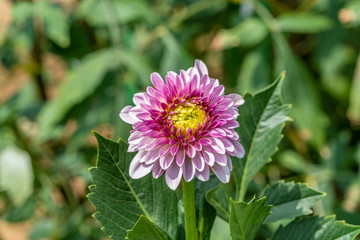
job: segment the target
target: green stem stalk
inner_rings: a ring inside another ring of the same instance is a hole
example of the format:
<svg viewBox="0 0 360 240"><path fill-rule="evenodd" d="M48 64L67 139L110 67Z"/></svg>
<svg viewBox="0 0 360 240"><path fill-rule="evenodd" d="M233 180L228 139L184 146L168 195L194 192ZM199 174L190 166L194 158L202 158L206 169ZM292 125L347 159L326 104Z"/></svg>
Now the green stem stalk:
<svg viewBox="0 0 360 240"><path fill-rule="evenodd" d="M187 182L183 179L182 178L183 199L184 204L185 226L185 232L186 240L198 240L198 236L197 232L196 223L195 200L194 183L193 179L191 182Z"/></svg>

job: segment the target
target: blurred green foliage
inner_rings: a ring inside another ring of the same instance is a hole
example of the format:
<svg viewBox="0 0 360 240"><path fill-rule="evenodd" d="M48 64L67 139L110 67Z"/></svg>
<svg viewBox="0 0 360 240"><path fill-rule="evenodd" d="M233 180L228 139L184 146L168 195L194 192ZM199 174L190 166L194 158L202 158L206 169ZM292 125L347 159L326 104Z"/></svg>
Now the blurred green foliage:
<svg viewBox="0 0 360 240"><path fill-rule="evenodd" d="M191 67L195 58L204 60L213 76L219 78L229 92L254 92L269 84L284 69L288 74L284 86L284 101L293 105L291 115L294 121L285 128L283 141L271 164L266 166L250 185L248 200L267 184L281 179L307 182L314 188L328 194L314 209L317 214L337 214L337 219L360 225L360 5L358 0L293 0L289 1L255 0L150 0L88 0L18 1L2 0L0 6L0 152L16 147L28 153L32 167L23 167L24 161L16 161L20 170L12 175L15 180L25 174L34 176L31 194L20 195L22 187L0 177L0 238L7 240L9 235L22 233L32 239L100 239L106 237L99 228L99 223L90 217L94 207L86 200L87 186L91 181L87 169L94 164L96 156L96 143L89 131L93 129L106 137L127 139L131 127L119 119L118 114L124 105L132 104L132 94L143 90L150 84L149 76L154 70L163 75L168 71ZM230 232L223 231L221 219L217 219L212 239L226 239ZM20 192L15 201L11 192ZM274 228L270 223L264 234ZM20 224L22 231L14 230ZM13 160L5 158L0 163Z"/></svg>

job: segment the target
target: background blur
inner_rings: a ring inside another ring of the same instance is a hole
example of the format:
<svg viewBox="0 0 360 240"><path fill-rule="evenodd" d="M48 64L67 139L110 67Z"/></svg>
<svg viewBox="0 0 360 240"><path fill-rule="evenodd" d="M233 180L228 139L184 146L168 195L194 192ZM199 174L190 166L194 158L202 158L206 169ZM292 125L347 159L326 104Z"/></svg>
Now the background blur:
<svg viewBox="0 0 360 240"><path fill-rule="evenodd" d="M270 84L283 69L287 72L283 93L285 101L293 105L291 115L294 120L285 127L283 140L272 162L258 174L250 188L248 198L258 193L267 184L281 179L307 182L312 187L328 194L314 209L320 215L336 214L337 219L360 225L360 0L266 0L260 1L240 0L150 0L54 0L20 1L0 0L0 239L7 240L38 239L106 239L99 223L90 216L95 210L86 198L91 180L88 169L96 164L96 143L91 130L113 139L128 138L130 127L119 119L118 114L125 105L132 104L132 95L150 84L149 73L156 71L163 75L169 70L177 71L192 66L195 59L201 59L209 66L210 75L218 78L226 87L227 92L252 93ZM228 229L221 220L217 220L212 239L226 239ZM271 231L272 225L263 230Z"/></svg>

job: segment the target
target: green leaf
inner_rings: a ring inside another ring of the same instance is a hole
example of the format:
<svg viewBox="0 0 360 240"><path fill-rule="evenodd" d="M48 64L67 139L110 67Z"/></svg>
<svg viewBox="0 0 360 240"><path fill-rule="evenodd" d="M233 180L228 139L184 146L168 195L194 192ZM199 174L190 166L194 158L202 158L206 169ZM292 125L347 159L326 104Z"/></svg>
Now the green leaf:
<svg viewBox="0 0 360 240"><path fill-rule="evenodd" d="M268 44L262 44L257 47L252 51L247 54L244 58L239 74L237 81L238 82L237 87L239 93L251 92L255 92L264 88L269 85L272 81L270 71L270 59L269 55L270 49ZM261 69L261 71L258 70Z"/></svg>
<svg viewBox="0 0 360 240"><path fill-rule="evenodd" d="M296 126L297 130L301 131L301 135L304 139L309 141L312 145L318 149L322 147L325 141L325 116L320 106L320 100L313 82L314 82L308 70L299 59L295 56L283 34L282 34L278 23L267 9L262 3L258 2L256 4L256 10L259 15L272 31L272 35L275 54L275 72L277 71L286 70L288 82L287 80L284 84L284 98L285 102L290 103L294 106L291 111L290 116L294 118L294 123Z"/></svg>
<svg viewBox="0 0 360 240"><path fill-rule="evenodd" d="M209 193L208 198L210 202L217 210L218 215L225 220L228 218L229 205L228 202L230 197L240 200L244 199L247 187L257 172L266 164L270 162L270 157L276 152L278 144L282 137L281 132L284 126L284 122L290 119L288 115L290 109L290 105L284 105L280 96L282 83L286 73L282 73L276 81L268 87L252 96L251 94L244 95L245 104L239 108L240 116L237 118L240 124L239 131L240 138L245 150L245 155L243 159L233 159L233 163L234 167L232 175L233 179L230 182Z"/></svg>
<svg viewBox="0 0 360 240"><path fill-rule="evenodd" d="M30 2L17 2L13 4L12 9L12 13L13 23L17 25L21 25L30 20L32 17L34 13L34 4Z"/></svg>
<svg viewBox="0 0 360 240"><path fill-rule="evenodd" d="M108 70L114 67L116 52L114 49L108 49L95 52L88 55L75 67L68 74L61 84L58 95L44 106L40 113L39 122L42 134L38 137L42 140L46 140L49 136L50 133L55 134L55 127L65 116L72 107L77 104L82 102L88 96L95 91L96 87L100 84Z"/></svg>
<svg viewBox="0 0 360 240"><path fill-rule="evenodd" d="M229 29L220 30L216 41L220 43L220 46L215 45L212 47L224 49L236 47L240 46L241 47L249 47L254 46L260 43L268 35L268 30L263 22L256 18L248 18L248 19L240 23L234 27ZM256 29L256 31L253 30Z"/></svg>
<svg viewBox="0 0 360 240"><path fill-rule="evenodd" d="M297 217L303 215L311 214L312 212L311 208L317 201L325 196L325 194L307 187L307 184L301 183L287 182L281 181L267 187L264 191L263 196L266 196L266 204L273 205L272 210L271 208L272 213L265 219L265 223L277 221L283 219L288 219Z"/></svg>
<svg viewBox="0 0 360 240"><path fill-rule="evenodd" d="M69 28L66 16L62 11L61 8L56 6L57 5L52 4L48 1L36 1L35 4L35 14L41 16L45 26L44 29L46 36L60 46L65 48L69 46L70 44Z"/></svg>
<svg viewBox="0 0 360 240"><path fill-rule="evenodd" d="M288 114L291 106L283 103L281 97L281 93L282 83L286 73L282 73L275 82L265 89L257 93L253 96L249 94L244 95L245 105L239 108L240 115L238 119L241 127L238 128L241 141L245 150L245 158L233 161L235 166L234 171L234 175L239 188L236 190L240 191L236 195L240 201L244 199L247 187L257 172L266 164L270 162L270 158L277 150L277 146L282 137L281 132L284 126L284 122L290 120Z"/></svg>
<svg viewBox="0 0 360 240"><path fill-rule="evenodd" d="M94 185L89 188L91 192L88 196L89 200L93 203L97 210L94 217L100 221L104 227L103 230L114 239L124 239L128 230L134 226L141 215L145 216L152 222L168 233L174 239L177 232L177 200L176 193L168 188L163 177L159 179L154 179L151 174L140 179L135 180L130 178L128 171L130 163L135 154L127 152L128 145L124 141L115 142L107 139L94 132L94 134L98 142L98 152L97 167L90 170Z"/></svg>
<svg viewBox="0 0 360 240"><path fill-rule="evenodd" d="M300 13L292 12L290 13L284 14L278 17L277 20L281 31L285 32L300 33L316 33L328 30L332 27L332 20L324 15L313 13Z"/></svg>
<svg viewBox="0 0 360 240"><path fill-rule="evenodd" d="M277 155L277 158L281 166L286 168L298 174L306 174L309 170L309 166L303 156L302 156L297 152L293 150L286 150L284 151L280 151L282 152Z"/></svg>
<svg viewBox="0 0 360 240"><path fill-rule="evenodd" d="M310 217L306 216L304 217L300 217L296 219L284 227L281 225L272 237L272 240L302 240L306 239L319 240L328 240L332 239L341 240L351 240L355 238L360 232L360 226L356 226L347 224L343 221L335 221L335 216L322 217L316 216L312 216Z"/></svg>
<svg viewBox="0 0 360 240"><path fill-rule="evenodd" d="M12 202L15 206L20 207L31 195L33 191L33 186L34 176L32 166L31 159L28 153L17 148L18 147L9 146L0 153L0 191L6 191Z"/></svg>
<svg viewBox="0 0 360 240"><path fill-rule="evenodd" d="M127 238L125 239L134 240L145 240L149 239L156 240L170 240L171 238L165 233L150 221L145 216L141 215L139 219L135 225L132 229L132 230L128 231Z"/></svg>
<svg viewBox="0 0 360 240"><path fill-rule="evenodd" d="M111 18L117 23L122 23L122 24L137 20L145 20L148 22L154 22L158 17L151 9L147 2L142 0L134 0L130 1L124 0L108 0L104 1L90 0L84 0L83 2L82 0L78 9L78 15L85 18L91 26L99 27L100 26L106 26Z"/></svg>
<svg viewBox="0 0 360 240"><path fill-rule="evenodd" d="M232 240L250 240L254 239L264 220L270 213L271 206L265 204L266 198L262 198L256 201L254 197L249 203L241 202L235 202L230 200L231 207L230 220L229 219L230 225L230 232Z"/></svg>
<svg viewBox="0 0 360 240"><path fill-rule="evenodd" d="M357 63L356 68L354 72L353 82L351 87L350 96L349 107L347 113L348 117L353 124L359 126L360 124L360 74L360 54L357 59Z"/></svg>

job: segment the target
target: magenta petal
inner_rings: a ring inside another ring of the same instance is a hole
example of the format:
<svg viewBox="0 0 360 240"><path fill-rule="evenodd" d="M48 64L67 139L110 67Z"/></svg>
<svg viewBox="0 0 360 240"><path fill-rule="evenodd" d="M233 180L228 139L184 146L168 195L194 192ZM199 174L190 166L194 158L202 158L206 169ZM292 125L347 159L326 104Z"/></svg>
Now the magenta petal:
<svg viewBox="0 0 360 240"><path fill-rule="evenodd" d="M179 167L181 167L183 165L185 157L185 151L183 148L179 150L176 156L176 162Z"/></svg>
<svg viewBox="0 0 360 240"><path fill-rule="evenodd" d="M172 162L173 162L174 156L169 153L161 157L160 158L159 162L161 167L161 168L165 170L168 169Z"/></svg>
<svg viewBox="0 0 360 240"><path fill-rule="evenodd" d="M230 172L228 166L221 166L215 163L211 168L212 170L221 182L225 183L229 182L230 178Z"/></svg>
<svg viewBox="0 0 360 240"><path fill-rule="evenodd" d="M130 111L134 108L131 106L128 106L124 107L121 111L119 115L121 119L127 123L132 124L133 124L138 121L140 121L137 118L131 115L130 116Z"/></svg>
<svg viewBox="0 0 360 240"><path fill-rule="evenodd" d="M208 181L210 176L210 171L208 166L206 164L203 170L204 171L199 172L201 171L196 171L196 173L195 173L197 178L202 181Z"/></svg>
<svg viewBox="0 0 360 240"><path fill-rule="evenodd" d="M188 182L192 180L195 174L195 167L192 161L192 159L185 157L185 159L184 163L181 168L182 168L183 176L185 181Z"/></svg>
<svg viewBox="0 0 360 240"><path fill-rule="evenodd" d="M140 156L141 156L140 152L137 154L136 154L132 161L131 161L129 169L129 173L130 177L134 179L138 179L143 177L149 173L152 169L153 165L151 163L150 165L143 163L140 162Z"/></svg>
<svg viewBox="0 0 360 240"><path fill-rule="evenodd" d="M165 178L166 182L170 189L175 190L178 186L181 180L182 176L182 171L180 167L178 165L173 162L167 170L166 169Z"/></svg>

